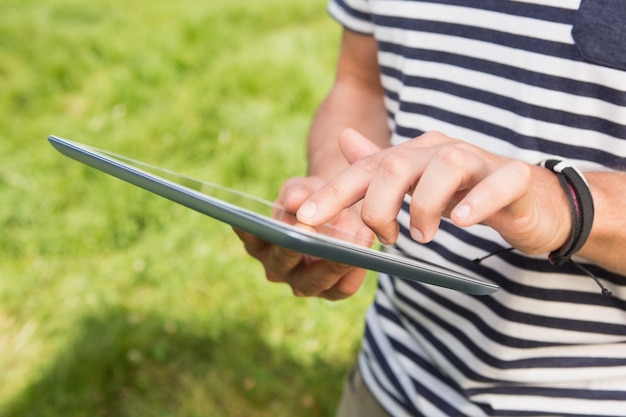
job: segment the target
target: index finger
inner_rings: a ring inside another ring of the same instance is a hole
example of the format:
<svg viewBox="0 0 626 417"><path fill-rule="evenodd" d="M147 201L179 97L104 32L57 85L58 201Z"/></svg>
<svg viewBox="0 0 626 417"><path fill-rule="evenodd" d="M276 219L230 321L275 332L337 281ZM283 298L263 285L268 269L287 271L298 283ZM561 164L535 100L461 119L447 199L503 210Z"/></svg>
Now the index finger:
<svg viewBox="0 0 626 417"><path fill-rule="evenodd" d="M343 210L351 206L363 198L376 169L380 157L377 155L372 155L356 162L349 167L336 177L310 196L306 201L298 210L296 215L299 222L310 226L319 226L329 221L336 216Z"/></svg>
<svg viewBox="0 0 626 417"><path fill-rule="evenodd" d="M348 128L340 134L339 141L340 149L350 166L331 181L320 187L300 206L297 212L298 219L301 223L313 226L318 226L330 220L346 208L351 206L363 197L371 179L377 168L382 148L355 130Z"/></svg>

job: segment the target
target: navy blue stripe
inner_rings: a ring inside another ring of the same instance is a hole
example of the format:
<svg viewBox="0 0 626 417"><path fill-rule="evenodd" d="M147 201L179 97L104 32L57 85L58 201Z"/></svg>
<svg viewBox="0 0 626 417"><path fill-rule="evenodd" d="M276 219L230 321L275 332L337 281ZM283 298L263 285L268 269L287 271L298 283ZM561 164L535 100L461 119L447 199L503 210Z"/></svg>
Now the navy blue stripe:
<svg viewBox="0 0 626 417"><path fill-rule="evenodd" d="M613 297L603 296L599 291L590 293L567 290L558 291L523 285L508 279L494 270L468 262L467 268L472 269L480 276L495 282L505 291L525 298L577 304L602 305L612 305L620 309L624 302ZM593 321L586 321L552 317L515 311L487 296L477 298L498 316L511 321L530 324L544 327L591 333L626 336L626 324L616 324ZM441 256L460 265L468 260L440 245L432 242L428 245ZM422 284L406 281L417 289ZM595 285L590 277L590 286Z"/></svg>
<svg viewBox="0 0 626 417"><path fill-rule="evenodd" d="M557 273L562 273L587 277L582 272L573 265L568 263L557 267L547 261L547 255L545 259L526 256L516 251L511 251L498 254L497 256L503 259L508 263L518 268L536 272ZM504 249L503 247L489 240L470 234L466 229L457 227L448 222L442 222L440 228L461 241L471 242L472 246L484 250L484 256ZM623 276L605 270L595 265L586 263L581 263L582 265L604 281L608 281L617 286L626 286L626 281ZM626 311L626 300L614 300L618 304L611 304L615 307ZM404 204L403 209L408 211L408 205ZM485 259L484 264L488 265L489 261ZM409 230L404 229L406 237Z"/></svg>
<svg viewBox="0 0 626 417"><path fill-rule="evenodd" d="M365 334L365 338L367 341L371 352L374 356L373 361L381 367L383 372L387 377L396 390L401 395L401 399L395 396L390 392L386 390L387 394L393 398L404 408L410 410L412 414L419 415L419 412L413 408L411 403L407 403L404 399L408 398L408 394L404 389L402 385L398 380L397 376L390 367L385 357L385 353L381 351L379 346L369 328L366 325ZM381 308L379 305L375 305L380 315ZM378 380L378 386L383 387L385 386Z"/></svg>
<svg viewBox="0 0 626 417"><path fill-rule="evenodd" d="M379 50L395 54L410 59L447 64L511 80L546 89L560 91L565 93L587 97L599 98L604 101L617 105L626 106L626 92L618 89L605 86L595 83L576 80L566 78L528 70L521 66L514 66L477 58L427 49L403 47L397 44L386 42L379 42ZM396 74L388 73L392 76Z"/></svg>
<svg viewBox="0 0 626 417"><path fill-rule="evenodd" d="M373 19L374 23L380 26L409 30L413 32L423 32L440 34L468 39L476 40L518 49L566 59L576 61L583 62L583 58L573 44L563 43L488 29L480 27L428 20L423 20L398 16L375 15Z"/></svg>
<svg viewBox="0 0 626 417"><path fill-rule="evenodd" d="M375 385L379 387L400 407L405 408L405 402L399 398L391 392L385 389L383 383L375 372L371 372L371 376L375 381ZM365 358L366 362L371 363L371 362L380 363L381 366L388 368L386 361L384 364L378 359L376 357L372 358L368 352L361 348L360 354ZM417 417L423 417L416 409L414 412ZM375 346L375 342L368 343L373 347ZM369 340L367 336L368 330L366 327L366 339ZM385 404L379 404L385 408ZM371 333L369 335L371 338ZM385 375L390 376L386 374L386 372Z"/></svg>
<svg viewBox="0 0 626 417"><path fill-rule="evenodd" d="M621 417L625 416L621 412L621 410L614 410L617 414L609 415L605 414L599 415L591 415L587 413L583 414L577 413L568 413L560 412L556 413L552 412L547 412L542 410L536 411L523 411L501 410L496 410L488 413L489 416L506 417L535 417L539 416L544 417Z"/></svg>
<svg viewBox="0 0 626 417"><path fill-rule="evenodd" d="M375 385L381 388L395 403L404 408L405 407L404 402L391 392L385 389L383 384L380 380L375 372L371 372L371 376L376 380ZM361 349L360 353L365 359L369 363L374 362L379 363L383 366L388 367L385 361L384 365L379 359L376 359L376 357L372 358L368 352L362 349ZM367 336L368 329L366 327L366 339L370 340ZM416 413L417 417L422 417L422 414L417 414ZM374 347L373 341L370 345ZM385 404L381 404L381 406L385 407Z"/></svg>
<svg viewBox="0 0 626 417"><path fill-rule="evenodd" d="M571 159L578 159L597 162L611 168L620 169L626 168L626 159L603 150L580 146L569 145L565 143L549 141L535 137L520 134L507 127L493 124L485 121L454 113L435 107L410 103L401 103L401 110L431 117L451 124L464 127L494 138L505 140L522 149L530 149ZM399 135L411 138L421 135L424 131L417 129L397 124L396 131Z"/></svg>
<svg viewBox="0 0 626 417"><path fill-rule="evenodd" d="M533 18L540 20L557 23L568 24L572 24L576 12L571 10L557 7L528 4L508 1L496 0L431 0L422 2L449 5L454 5L503 13L516 16ZM349 14L362 20L370 20L370 15L353 9L346 4L344 0L336 0L333 2L340 6Z"/></svg>
<svg viewBox="0 0 626 417"><path fill-rule="evenodd" d="M521 395L536 396L552 398L573 398L612 401L620 401L626 399L626 391L602 390L585 390L558 388L541 387L541 388L531 386L517 385L501 385L499 386L487 388L469 389L465 391L468 395L480 395L485 393L494 394L502 394Z"/></svg>
<svg viewBox="0 0 626 417"><path fill-rule="evenodd" d="M557 23L571 24L574 18L576 12L572 10L550 6L537 5L525 3L520 3L516 1L488 0L427 0L421 2L455 6L459 6L498 12L511 15L534 18L540 20L549 21Z"/></svg>
<svg viewBox="0 0 626 417"><path fill-rule="evenodd" d="M551 273L563 273L588 278L585 274L573 265L568 263L560 266L554 266L546 259L526 256L517 251L511 251L496 255L518 268L536 272ZM469 243L474 247L484 249L485 255L505 249L489 240L470 234L465 228L460 228L449 222L443 221L440 225L440 229L460 240ZM592 297L588 298L585 292L558 290L563 295L554 301L567 301L571 295L585 298L575 298L572 302L614 307L621 310L626 311L626 300L616 297L597 297L598 293L592 292ZM620 287L626 286L626 282L623 276L605 270L595 265L585 263L581 264L604 281ZM475 269L473 260L464 258L463 266L473 270L480 275L483 270ZM410 239L409 229L401 225L401 232L406 238ZM502 275L493 279L497 284L501 284L508 279ZM489 260L484 260L481 265L489 268ZM589 276L590 288L595 289L595 285ZM403 210L408 212L408 205L403 203ZM472 261L471 265L468 261Z"/></svg>
<svg viewBox="0 0 626 417"><path fill-rule="evenodd" d="M370 14L361 12L348 6L344 0L334 0L333 2L338 6L345 11L345 13L358 20L363 21L371 21Z"/></svg>

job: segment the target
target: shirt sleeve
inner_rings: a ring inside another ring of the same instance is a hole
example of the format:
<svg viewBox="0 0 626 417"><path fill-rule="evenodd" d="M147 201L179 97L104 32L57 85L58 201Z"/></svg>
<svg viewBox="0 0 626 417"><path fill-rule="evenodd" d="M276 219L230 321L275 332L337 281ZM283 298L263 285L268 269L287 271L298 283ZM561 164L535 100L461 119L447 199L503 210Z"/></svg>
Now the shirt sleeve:
<svg viewBox="0 0 626 417"><path fill-rule="evenodd" d="M370 12L370 0L329 0L327 8L330 15L345 27L356 32L369 35L373 34L374 28Z"/></svg>

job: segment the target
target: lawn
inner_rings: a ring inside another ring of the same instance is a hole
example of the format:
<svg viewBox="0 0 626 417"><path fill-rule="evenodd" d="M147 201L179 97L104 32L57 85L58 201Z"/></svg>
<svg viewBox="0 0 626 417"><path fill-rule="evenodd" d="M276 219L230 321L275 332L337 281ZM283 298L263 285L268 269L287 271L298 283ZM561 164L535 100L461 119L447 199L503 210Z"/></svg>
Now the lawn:
<svg viewBox="0 0 626 417"><path fill-rule="evenodd" d="M235 235L225 225L67 159L48 146L47 135L54 134L127 155L196 177L273 198L283 179L305 171L304 142L312 114L332 82L340 27L327 16L323 0L222 0L156 1L3 0L0 4L0 300L0 416L109 416L332 416L345 371L352 365L362 330L362 317L376 286L372 275L358 295L341 303L294 297L287 286L268 283L259 264L247 257Z"/></svg>

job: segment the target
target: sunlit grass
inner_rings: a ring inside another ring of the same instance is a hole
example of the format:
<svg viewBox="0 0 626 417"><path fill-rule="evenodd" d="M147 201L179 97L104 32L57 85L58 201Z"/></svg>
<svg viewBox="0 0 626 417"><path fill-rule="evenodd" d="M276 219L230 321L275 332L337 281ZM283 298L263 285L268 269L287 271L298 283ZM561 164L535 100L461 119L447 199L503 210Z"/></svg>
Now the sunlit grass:
<svg viewBox="0 0 626 417"><path fill-rule="evenodd" d="M174 2L46 0L6 0L0 3L0 337L0 416L331 416L346 369L351 365L362 329L362 314L372 294L373 280L353 299L338 303L292 297L288 288L266 282L259 264L246 256L237 239L227 226L66 159L47 145L46 136L55 134L121 153L197 177L250 191L271 199L283 179L304 172L304 142L311 115L331 83L339 30L325 12L325 1L295 0L242 1L230 0Z"/></svg>

